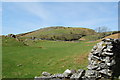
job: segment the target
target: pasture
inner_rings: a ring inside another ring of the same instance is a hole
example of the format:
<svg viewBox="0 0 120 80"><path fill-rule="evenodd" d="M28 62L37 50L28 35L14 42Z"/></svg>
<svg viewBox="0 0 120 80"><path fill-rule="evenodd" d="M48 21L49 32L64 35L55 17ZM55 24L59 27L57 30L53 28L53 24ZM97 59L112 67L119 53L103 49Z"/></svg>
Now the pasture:
<svg viewBox="0 0 120 80"><path fill-rule="evenodd" d="M71 41L57 41L39 40L28 40L23 43L18 41L13 38L4 38L3 36L2 43L2 55L3 61L2 65L3 69L2 68L3 72L2 77L5 78L32 78L36 76L40 76L43 71L46 71L50 73L62 73L67 69L81 69L79 68L85 69L88 64L88 55L93 46L97 43L96 42L92 42L88 43L84 41L77 42Z"/></svg>

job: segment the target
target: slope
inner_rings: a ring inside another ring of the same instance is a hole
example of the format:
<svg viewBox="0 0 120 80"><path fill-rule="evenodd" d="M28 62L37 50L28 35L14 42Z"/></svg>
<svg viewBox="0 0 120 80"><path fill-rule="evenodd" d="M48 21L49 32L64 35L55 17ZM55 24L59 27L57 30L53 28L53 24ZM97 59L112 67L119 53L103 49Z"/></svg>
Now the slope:
<svg viewBox="0 0 120 80"><path fill-rule="evenodd" d="M66 27L62 27L59 26L55 27L49 27L45 28L30 32L17 35L21 37L34 38L34 39L37 38L35 39L49 40L62 40L66 41L77 40L82 37L88 35L92 35L96 33L94 30L86 28L78 28Z"/></svg>

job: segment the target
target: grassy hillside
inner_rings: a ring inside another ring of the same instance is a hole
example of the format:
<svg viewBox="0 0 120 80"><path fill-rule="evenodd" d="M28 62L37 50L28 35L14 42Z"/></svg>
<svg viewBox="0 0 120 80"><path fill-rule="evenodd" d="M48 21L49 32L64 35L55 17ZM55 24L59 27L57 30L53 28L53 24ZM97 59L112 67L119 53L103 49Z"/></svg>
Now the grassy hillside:
<svg viewBox="0 0 120 80"><path fill-rule="evenodd" d="M26 33L20 34L18 36L31 38L35 37L34 38L46 40L62 40L66 41L77 40L82 37L88 35L92 35L96 33L94 30L86 28L79 28L65 27L48 27L46 28L45 28L34 31Z"/></svg>
<svg viewBox="0 0 120 80"><path fill-rule="evenodd" d="M105 38L115 38L113 39L117 38L115 39L120 38L119 35L120 35L120 31L112 31L110 32L106 32L98 33L91 35L84 36L79 39L80 40L93 41L94 41Z"/></svg>
<svg viewBox="0 0 120 80"><path fill-rule="evenodd" d="M40 76L43 71L46 71L52 73L62 73L64 70L69 69L86 69L86 67L88 64L88 55L93 46L100 41L87 42L85 41L96 40L97 40L103 37L107 36L111 34L111 32L103 33L97 33L93 30L84 28L79 28L61 27L48 27L50 28L46 28L31 32L17 35L18 37L19 38L14 38L3 36L2 39L2 56L3 60L2 67L3 72L2 77L5 78L32 78L36 76ZM81 38L81 37L85 39L84 41L77 42L68 40L75 40ZM113 37L118 36L115 34L113 35L111 35L113 39ZM34 37L37 39L30 39ZM39 40L43 38L44 40ZM56 41L58 40L63 40L61 41Z"/></svg>
<svg viewBox="0 0 120 80"><path fill-rule="evenodd" d="M52 73L61 73L68 68L71 69L81 69L79 68L85 69L88 63L87 57L91 49L95 43L87 43L83 42L75 43L77 42L60 41L56 41L38 40L27 40L27 41L23 43L24 42L15 41L17 40L13 38L3 37L3 44L2 42L3 48L2 47L3 55L3 61L2 65L3 69L3 78L32 78L36 76L38 76L44 71L46 71ZM27 45L27 46L25 45L26 43Z"/></svg>
<svg viewBox="0 0 120 80"><path fill-rule="evenodd" d="M25 46L27 45L23 43L25 42L21 42L14 38L8 37L3 36L2 39L2 46L5 47L5 46L8 47L9 46L10 47L14 46L12 47L18 47Z"/></svg>
<svg viewBox="0 0 120 80"><path fill-rule="evenodd" d="M63 27L58 26L54 27L49 27L45 28L30 32L21 34L18 34L17 36L23 39L24 38L25 40L25 38L34 40L34 39L49 40L58 40L67 41L82 40L93 41L101 39L107 36L109 36L113 34L120 33L120 31L116 31L106 32L98 33L91 29L85 28L79 28L67 27Z"/></svg>
<svg viewBox="0 0 120 80"><path fill-rule="evenodd" d="M115 33L117 34L113 34L109 36L104 37L106 38L111 38L116 39L120 38L120 33Z"/></svg>

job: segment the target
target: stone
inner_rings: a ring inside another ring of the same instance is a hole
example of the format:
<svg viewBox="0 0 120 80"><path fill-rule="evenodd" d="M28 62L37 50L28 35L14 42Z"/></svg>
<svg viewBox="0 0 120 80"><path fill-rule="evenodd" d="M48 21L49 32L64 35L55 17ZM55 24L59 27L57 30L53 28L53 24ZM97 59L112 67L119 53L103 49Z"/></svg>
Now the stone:
<svg viewBox="0 0 120 80"><path fill-rule="evenodd" d="M51 77L56 78L63 78L68 77L63 74L53 74L55 75L51 75Z"/></svg>
<svg viewBox="0 0 120 80"><path fill-rule="evenodd" d="M112 44L111 46L107 46L107 49L112 49L113 48Z"/></svg>
<svg viewBox="0 0 120 80"><path fill-rule="evenodd" d="M115 60L113 60L109 63L107 63L108 66L112 66L115 65Z"/></svg>
<svg viewBox="0 0 120 80"><path fill-rule="evenodd" d="M105 61L105 63L109 63L111 61L110 57L107 56L106 59L105 57L103 61Z"/></svg>
<svg viewBox="0 0 120 80"><path fill-rule="evenodd" d="M72 75L72 74L71 70L68 69L64 71L63 75L65 75L67 77L71 75Z"/></svg>
<svg viewBox="0 0 120 80"><path fill-rule="evenodd" d="M94 51L94 49L92 49L91 52L92 54Z"/></svg>
<svg viewBox="0 0 120 80"><path fill-rule="evenodd" d="M116 43L120 43L120 38L118 39L114 39L115 44Z"/></svg>
<svg viewBox="0 0 120 80"><path fill-rule="evenodd" d="M81 80L82 75L79 73L74 73L70 78L70 80Z"/></svg>
<svg viewBox="0 0 120 80"><path fill-rule="evenodd" d="M101 41L108 42L113 42L113 39L109 38L105 39L104 39Z"/></svg>
<svg viewBox="0 0 120 80"><path fill-rule="evenodd" d="M94 77L89 77L89 78L85 76L84 77L83 75L82 80L98 80Z"/></svg>
<svg viewBox="0 0 120 80"><path fill-rule="evenodd" d="M103 52L100 54L105 55L111 56L115 53L106 52ZM108 50L108 49L107 48L107 50Z"/></svg>
<svg viewBox="0 0 120 80"><path fill-rule="evenodd" d="M88 59L90 62L93 56L93 54L91 52L88 56Z"/></svg>
<svg viewBox="0 0 120 80"><path fill-rule="evenodd" d="M102 51L107 52L111 52L112 50L113 49L109 49L107 48Z"/></svg>
<svg viewBox="0 0 120 80"><path fill-rule="evenodd" d="M83 73L85 70L82 69L78 69L77 73Z"/></svg>
<svg viewBox="0 0 120 80"><path fill-rule="evenodd" d="M42 72L42 75L45 76L50 76L51 74L47 72Z"/></svg>
<svg viewBox="0 0 120 80"><path fill-rule="evenodd" d="M120 79L120 76L117 78Z"/></svg>
<svg viewBox="0 0 120 80"><path fill-rule="evenodd" d="M70 80L82 80L82 76L84 75L85 71L86 70L80 69L76 72L78 73L74 73L70 78Z"/></svg>
<svg viewBox="0 0 120 80"><path fill-rule="evenodd" d="M111 76L112 76L112 74L111 70L107 69L103 69L98 72L106 75Z"/></svg>
<svg viewBox="0 0 120 80"><path fill-rule="evenodd" d="M96 50L97 48L96 44L93 48L93 50Z"/></svg>
<svg viewBox="0 0 120 80"><path fill-rule="evenodd" d="M21 64L16 65L19 67L23 65Z"/></svg>
<svg viewBox="0 0 120 80"><path fill-rule="evenodd" d="M100 53L97 51L95 51L91 54L96 55Z"/></svg>
<svg viewBox="0 0 120 80"><path fill-rule="evenodd" d="M98 59L96 60L101 60L101 58L97 56L93 56L92 59L94 60Z"/></svg>
<svg viewBox="0 0 120 80"><path fill-rule="evenodd" d="M9 37L16 38L16 35L12 34L8 34L7 36Z"/></svg>
<svg viewBox="0 0 120 80"><path fill-rule="evenodd" d="M72 74L76 73L76 70L72 69L71 72Z"/></svg>
<svg viewBox="0 0 120 80"><path fill-rule="evenodd" d="M88 78L97 78L101 77L98 71L94 70L86 70L85 77Z"/></svg>
<svg viewBox="0 0 120 80"><path fill-rule="evenodd" d="M47 76L43 76L41 77L35 77L35 79L33 80L51 80L52 78L48 76L46 77Z"/></svg>
<svg viewBox="0 0 120 80"><path fill-rule="evenodd" d="M104 63L100 63L99 65L100 69L103 69L109 67Z"/></svg>
<svg viewBox="0 0 120 80"><path fill-rule="evenodd" d="M95 52L98 53L100 53L104 47L100 46L99 45L99 49L98 47Z"/></svg>
<svg viewBox="0 0 120 80"><path fill-rule="evenodd" d="M96 66L92 65L88 65L87 68L90 70L94 70L98 68L97 64Z"/></svg>
<svg viewBox="0 0 120 80"><path fill-rule="evenodd" d="M107 52L111 52L112 50L108 48L107 47Z"/></svg>
<svg viewBox="0 0 120 80"><path fill-rule="evenodd" d="M112 42L105 42L106 45L112 45Z"/></svg>

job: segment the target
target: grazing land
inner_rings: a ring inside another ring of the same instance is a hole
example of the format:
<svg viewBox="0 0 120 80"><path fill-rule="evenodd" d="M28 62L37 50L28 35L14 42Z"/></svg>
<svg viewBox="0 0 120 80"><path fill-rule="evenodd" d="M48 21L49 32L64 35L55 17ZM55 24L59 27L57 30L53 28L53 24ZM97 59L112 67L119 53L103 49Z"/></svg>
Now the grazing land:
<svg viewBox="0 0 120 80"><path fill-rule="evenodd" d="M96 43L100 41L100 39L110 35L113 33L115 34L112 36L117 36L116 33L118 33L119 32L114 32L98 33L91 29L83 28L76 28L66 27L68 28L62 27L50 27L48 28L42 29L26 33L15 35L14 37L10 37L12 36L11 34L8 36L2 36L2 71L3 69L2 77L5 78L33 78L36 76L40 76L43 71L46 71L50 73L62 73L67 69L86 69L86 67L88 64L88 60L87 60L89 52L90 52L92 48Z"/></svg>
<svg viewBox="0 0 120 80"><path fill-rule="evenodd" d="M87 60L88 55L91 49L95 43L85 43L84 41L80 42L59 41L54 41L40 40L32 41L34 40L29 40L23 43L15 40L14 38L3 37L3 77L6 78L32 78L36 76L38 76L44 71L46 71L52 73L62 73L66 68L73 69L77 69L81 68L85 69L88 63Z"/></svg>

